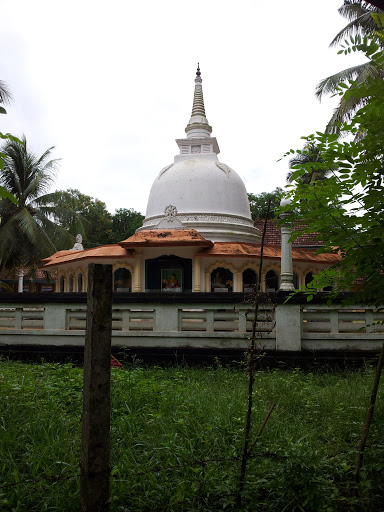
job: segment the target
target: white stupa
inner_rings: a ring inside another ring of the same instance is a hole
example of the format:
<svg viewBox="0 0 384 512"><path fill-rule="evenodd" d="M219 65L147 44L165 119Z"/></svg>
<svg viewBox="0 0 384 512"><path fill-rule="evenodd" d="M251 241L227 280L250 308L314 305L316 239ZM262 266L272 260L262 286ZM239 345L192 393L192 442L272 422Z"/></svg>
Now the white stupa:
<svg viewBox="0 0 384 512"><path fill-rule="evenodd" d="M145 219L141 230L172 228L177 229L195 229L204 237L214 242L252 242L256 243L260 241L259 231L255 228L251 216L247 194L243 181L237 173L226 164L219 162L217 155L220 151L216 138L211 136L212 129L206 117L203 97L201 73L197 68L192 114L185 131L188 137L176 140L180 153L174 157L174 163L162 169L152 185L148 201Z"/></svg>

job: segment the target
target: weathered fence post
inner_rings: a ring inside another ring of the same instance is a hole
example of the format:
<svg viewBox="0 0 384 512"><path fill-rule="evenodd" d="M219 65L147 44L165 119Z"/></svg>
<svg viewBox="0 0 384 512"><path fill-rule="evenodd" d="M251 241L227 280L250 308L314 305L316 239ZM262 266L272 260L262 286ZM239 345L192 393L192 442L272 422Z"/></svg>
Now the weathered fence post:
<svg viewBox="0 0 384 512"><path fill-rule="evenodd" d="M110 377L112 313L112 265L90 264L88 270L87 319L84 358L84 378L83 401L81 470L81 512L109 512L110 448Z"/></svg>

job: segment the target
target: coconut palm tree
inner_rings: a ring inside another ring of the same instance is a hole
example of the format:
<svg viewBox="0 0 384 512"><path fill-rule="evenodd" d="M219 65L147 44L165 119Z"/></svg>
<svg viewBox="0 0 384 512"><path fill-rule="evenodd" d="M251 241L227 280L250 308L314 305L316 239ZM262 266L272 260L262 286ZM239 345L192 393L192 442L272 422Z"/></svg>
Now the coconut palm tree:
<svg viewBox="0 0 384 512"><path fill-rule="evenodd" d="M322 153L318 146L314 143L309 142L304 147L302 153L295 155L288 163L289 167L292 171L288 172L287 177L287 182L291 182L293 173L297 170L296 166L305 166L306 172L300 178L301 182L305 184L309 184L317 180L324 180L334 170L327 166L325 167L321 165L325 161L322 157ZM314 164L313 166L308 164Z"/></svg>
<svg viewBox="0 0 384 512"><path fill-rule="evenodd" d="M12 95L5 81L0 80L0 104L10 104L12 100ZM6 110L2 107L0 107L0 113L6 114Z"/></svg>
<svg viewBox="0 0 384 512"><path fill-rule="evenodd" d="M360 0L345 0L343 5L337 10L343 17L347 18L349 22L335 37L330 45L331 47L337 45L343 40L353 35L358 34L362 36L372 36L377 29L372 13L379 13L384 14L384 11L371 3ZM333 94L341 82L354 80L357 85L366 83L369 78L384 78L383 70L382 70L369 61L360 65L349 68L326 78L320 81L316 89L316 96L320 99L326 94ZM355 98L351 95L348 99L342 98L332 117L328 123L326 129L326 133L338 133L340 125L344 122L350 120L354 113L362 104L362 99Z"/></svg>
<svg viewBox="0 0 384 512"><path fill-rule="evenodd" d="M70 208L62 209L56 205L56 193L47 193L55 177L59 161L55 159L50 159L53 146L38 157L28 148L26 138L19 141L8 141L1 150L5 157L4 167L0 172L0 184L17 198L18 205L7 199L0 200L0 276L3 271L22 266L32 268L39 265L42 258L54 253L58 249L69 248L73 245L74 237L67 232L62 226L64 219L74 215ZM76 226L77 232L85 232L80 218L76 218L78 221Z"/></svg>

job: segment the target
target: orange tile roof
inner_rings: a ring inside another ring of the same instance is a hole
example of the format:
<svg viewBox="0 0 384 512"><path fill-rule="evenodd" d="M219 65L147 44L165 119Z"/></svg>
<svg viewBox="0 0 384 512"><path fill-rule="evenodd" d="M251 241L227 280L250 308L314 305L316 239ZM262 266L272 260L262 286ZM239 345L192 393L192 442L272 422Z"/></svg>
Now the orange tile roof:
<svg viewBox="0 0 384 512"><path fill-rule="evenodd" d="M278 221L274 219L268 219L267 224L265 238L265 245L281 245L281 229L278 225ZM292 243L293 247L297 246L314 247L322 246L323 242L319 240L316 240L317 234L315 233L305 233L295 239ZM254 222L255 227L257 227L260 231L261 236L264 228L264 220L259 220L259 219ZM295 229L300 229L304 224L297 222L295 225Z"/></svg>
<svg viewBox="0 0 384 512"><path fill-rule="evenodd" d="M234 242L216 242L212 247L197 254L200 257L226 257L224 256L239 257L256 258L260 257L261 244ZM339 254L327 253L316 254L316 249L294 248L293 246L292 251L292 257L294 261L310 261L328 264L328 265L340 260L341 258ZM281 250L279 246L273 245L264 245L263 257L270 259L280 259L281 255Z"/></svg>
<svg viewBox="0 0 384 512"><path fill-rule="evenodd" d="M147 246L145 247L168 246L191 246L210 247L214 244L211 241L207 240L194 229L176 229L162 230L147 230L139 231L129 238L119 243L122 247L129 248L140 247Z"/></svg>
<svg viewBox="0 0 384 512"><path fill-rule="evenodd" d="M51 267L59 264L82 260L86 259L101 258L113 259L132 258L134 257L133 253L117 244L111 244L81 251L71 250L60 251L47 258L41 260L44 264L43 268Z"/></svg>

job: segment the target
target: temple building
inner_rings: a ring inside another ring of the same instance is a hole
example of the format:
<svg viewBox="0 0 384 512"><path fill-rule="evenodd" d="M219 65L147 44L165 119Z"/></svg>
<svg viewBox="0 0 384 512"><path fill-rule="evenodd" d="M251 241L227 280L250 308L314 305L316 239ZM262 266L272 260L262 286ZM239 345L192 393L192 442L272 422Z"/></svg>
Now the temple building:
<svg viewBox="0 0 384 512"><path fill-rule="evenodd" d="M141 228L131 237L118 243L84 250L78 240L72 250L59 251L43 261L43 269L56 274L56 292L85 292L87 288L87 268L89 263L113 264L114 279L113 284L115 292L210 292L215 293L252 291L260 279L261 291L273 291L283 288L284 274L293 282L294 287L302 286L311 279L313 274L335 262L338 256L334 254L315 254L317 248L307 245L289 247L289 259L292 251L291 270L283 273L281 265L281 243L272 236L265 240L262 275L258 276L260 260L261 239L260 230L252 220L245 186L240 176L230 167L218 160L219 146L206 117L203 95L201 74L199 67L196 74L192 113L186 128L186 137L175 140L179 150L172 163L163 168L155 179L149 195L145 219Z"/></svg>

